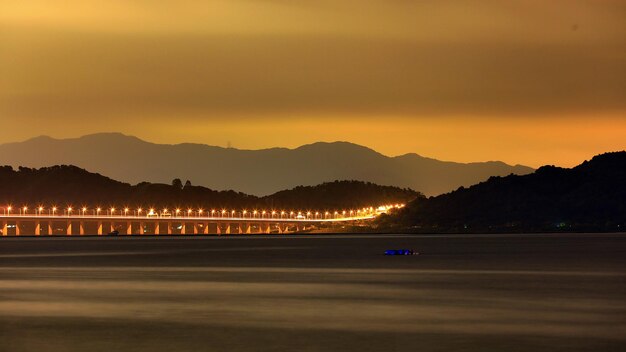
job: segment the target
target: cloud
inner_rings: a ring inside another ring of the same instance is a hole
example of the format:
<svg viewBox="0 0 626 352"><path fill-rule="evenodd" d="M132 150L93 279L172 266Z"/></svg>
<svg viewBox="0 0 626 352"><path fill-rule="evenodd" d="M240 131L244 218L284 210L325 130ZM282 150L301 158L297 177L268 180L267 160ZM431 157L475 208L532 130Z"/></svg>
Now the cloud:
<svg viewBox="0 0 626 352"><path fill-rule="evenodd" d="M620 14L625 6L620 2L557 1L548 3L541 1L455 1L412 2L408 1L257 1L239 0L199 2L193 1L71 1L53 8L44 1L28 0L0 4L0 114L13 117L70 118L93 116L141 116L177 114L182 121L202 115L208 120L230 116L291 116L317 114L321 116L342 114L428 116L461 115L517 116L623 111L626 107L624 44L626 33Z"/></svg>

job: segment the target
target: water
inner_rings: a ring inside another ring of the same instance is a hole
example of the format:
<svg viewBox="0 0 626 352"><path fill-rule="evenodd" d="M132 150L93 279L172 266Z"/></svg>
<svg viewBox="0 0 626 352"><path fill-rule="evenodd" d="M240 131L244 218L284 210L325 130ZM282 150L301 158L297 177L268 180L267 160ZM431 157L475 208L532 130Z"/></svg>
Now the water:
<svg viewBox="0 0 626 352"><path fill-rule="evenodd" d="M626 334L626 236L613 234L569 234L561 235L387 236L268 236L240 237L0 238L0 351L311 351L528 351L625 350ZM420 256L383 256L385 249L408 248L420 251Z"/></svg>

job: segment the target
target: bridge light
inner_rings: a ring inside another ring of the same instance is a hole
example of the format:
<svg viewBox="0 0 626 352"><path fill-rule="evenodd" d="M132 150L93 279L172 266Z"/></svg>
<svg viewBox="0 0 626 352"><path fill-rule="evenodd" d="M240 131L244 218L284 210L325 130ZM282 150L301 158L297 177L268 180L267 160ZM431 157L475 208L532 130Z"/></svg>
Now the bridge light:
<svg viewBox="0 0 626 352"><path fill-rule="evenodd" d="M193 210L192 209L188 209L187 213L188 211L188 214L191 214Z"/></svg>
<svg viewBox="0 0 626 352"><path fill-rule="evenodd" d="M87 208L85 207L82 208L83 213L87 211Z"/></svg>
<svg viewBox="0 0 626 352"><path fill-rule="evenodd" d="M139 214L143 211L142 208L138 208L138 214Z"/></svg>
<svg viewBox="0 0 626 352"><path fill-rule="evenodd" d="M44 209L41 205L39 208L39 212L43 211Z"/></svg>
<svg viewBox="0 0 626 352"><path fill-rule="evenodd" d="M198 212L199 216L200 215L203 213L203 209L199 209Z"/></svg>
<svg viewBox="0 0 626 352"><path fill-rule="evenodd" d="M8 206L7 209L9 211L13 210L12 209L12 206Z"/></svg>

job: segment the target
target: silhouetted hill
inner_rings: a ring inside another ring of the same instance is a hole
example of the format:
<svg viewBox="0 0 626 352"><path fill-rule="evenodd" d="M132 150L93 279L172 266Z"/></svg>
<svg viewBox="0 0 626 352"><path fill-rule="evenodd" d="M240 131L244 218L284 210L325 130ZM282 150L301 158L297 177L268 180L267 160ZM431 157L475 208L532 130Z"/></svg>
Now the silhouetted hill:
<svg viewBox="0 0 626 352"><path fill-rule="evenodd" d="M405 203L421 195L413 190L354 181L337 181L312 187L298 187L294 189L282 191L262 198L233 191L217 191L198 186L178 184L158 184L143 182L133 186L74 166L57 166L34 169L22 167L16 170L9 166L0 167L0 206L11 204L17 208L28 205L32 208L42 204L47 208L55 205L61 207L73 206L106 207L114 206L118 208L126 206L133 208L142 207L179 207L184 210L188 207L208 209L255 209L336 209L353 209L392 203Z"/></svg>
<svg viewBox="0 0 626 352"><path fill-rule="evenodd" d="M405 203L419 197L425 197L409 189L400 189L396 187L388 186L382 186L371 183L366 183L359 181L336 181L314 186L299 186L290 190L281 191L269 196L263 198L267 201L279 204L285 208L296 208L300 207L313 208L317 205L332 209L351 208L358 208L360 204L374 206L385 204L390 204Z"/></svg>
<svg viewBox="0 0 626 352"><path fill-rule="evenodd" d="M551 166L542 167L532 174L522 176L492 177L487 181L468 188L462 188L450 193L426 199L418 199L410 204L396 215L381 219L382 226L393 226L401 228L411 227L416 231L448 231L457 232L506 231L579 231L623 231L626 224L626 151L599 155L571 169L567 169Z"/></svg>
<svg viewBox="0 0 626 352"><path fill-rule="evenodd" d="M316 143L293 149L277 148L258 150L242 150L195 144L168 145L148 143L137 138L115 133L105 133L86 136L80 138L59 140L43 136L23 142L0 145L0 164L19 165L37 168L60 164L71 164L133 184L143 181L166 183L175 178L191 179L196 184L219 190L236 189L249 194L265 195L300 185L314 185L335 180L358 180L415 189L428 195L436 195L485 180L490 176L528 173L534 170L524 166L510 166L500 162L471 163L467 164L440 161L411 154L395 157L388 157L368 148L346 142Z"/></svg>

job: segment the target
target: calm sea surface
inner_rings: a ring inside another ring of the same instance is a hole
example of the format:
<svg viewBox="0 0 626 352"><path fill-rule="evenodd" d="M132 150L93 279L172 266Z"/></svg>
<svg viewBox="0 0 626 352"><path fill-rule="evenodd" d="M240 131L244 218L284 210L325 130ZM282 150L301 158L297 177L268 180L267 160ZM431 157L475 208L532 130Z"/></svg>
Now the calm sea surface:
<svg viewBox="0 0 626 352"><path fill-rule="evenodd" d="M626 351L626 234L561 234L557 235L473 235L467 236L347 235L265 236L235 237L0 238L0 351L505 351ZM384 250L405 247L421 252L419 256L386 257Z"/></svg>

